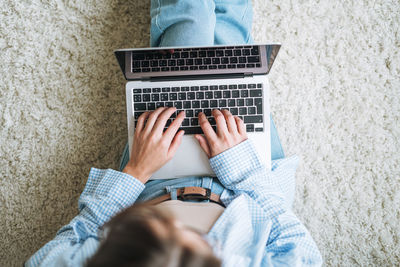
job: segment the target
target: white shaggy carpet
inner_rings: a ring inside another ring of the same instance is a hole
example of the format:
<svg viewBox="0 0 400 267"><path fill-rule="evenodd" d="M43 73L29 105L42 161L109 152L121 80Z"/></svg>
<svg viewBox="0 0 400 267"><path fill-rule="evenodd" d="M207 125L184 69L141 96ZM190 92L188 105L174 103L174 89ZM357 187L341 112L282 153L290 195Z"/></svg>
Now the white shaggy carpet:
<svg viewBox="0 0 400 267"><path fill-rule="evenodd" d="M302 158L297 174L295 212L304 222L319 246L327 266L392 266L400 264L400 121L400 4L398 0L356 1L299 1L255 0L253 34L257 42L275 41L284 44L270 75L272 84L271 101L272 111L286 154L298 154ZM126 47L144 47L149 45L149 1L45 1L33 0L17 1L5 0L0 2L0 215L0 266L18 266L47 241L52 239L57 230L77 214L77 199L84 186L91 166L116 168L127 137L124 90L124 80L113 54L114 49Z"/></svg>

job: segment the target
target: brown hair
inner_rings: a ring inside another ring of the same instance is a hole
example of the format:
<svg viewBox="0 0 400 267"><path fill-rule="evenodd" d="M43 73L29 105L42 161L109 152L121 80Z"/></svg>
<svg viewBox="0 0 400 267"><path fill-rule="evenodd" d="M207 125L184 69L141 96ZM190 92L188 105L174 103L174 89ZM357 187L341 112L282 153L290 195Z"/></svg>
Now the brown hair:
<svg viewBox="0 0 400 267"><path fill-rule="evenodd" d="M207 254L197 252L181 244L176 235L176 229L173 224L173 218L153 206L145 204L136 204L131 207L121 212L113 218L103 227L106 235L95 255L87 261L87 267L115 266L145 267L214 267L221 266L221 262L211 251ZM162 233L158 231L163 229Z"/></svg>

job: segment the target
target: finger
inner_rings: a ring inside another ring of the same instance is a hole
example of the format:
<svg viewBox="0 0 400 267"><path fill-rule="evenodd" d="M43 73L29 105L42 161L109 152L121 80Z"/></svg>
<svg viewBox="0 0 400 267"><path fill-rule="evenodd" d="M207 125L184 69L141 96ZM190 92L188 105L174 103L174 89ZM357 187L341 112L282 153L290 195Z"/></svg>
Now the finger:
<svg viewBox="0 0 400 267"><path fill-rule="evenodd" d="M226 122L227 126L229 132L233 133L237 133L238 132L238 128L237 127L236 122L230 111L226 109L225 109L221 111L225 117Z"/></svg>
<svg viewBox="0 0 400 267"><path fill-rule="evenodd" d="M170 159L174 156L177 150L181 143L183 135L184 135L184 131L182 130L178 132L173 139L169 148L169 150L167 154L167 157Z"/></svg>
<svg viewBox="0 0 400 267"><path fill-rule="evenodd" d="M170 143L172 139L173 139L182 123L182 122L185 117L185 112L183 111L179 113L175 119L170 125L164 133L163 136L168 139Z"/></svg>
<svg viewBox="0 0 400 267"><path fill-rule="evenodd" d="M227 133L228 131L226 121L224 116L222 112L216 109L215 108L212 112L213 116L214 116L216 121L217 131L218 136L222 136L223 133Z"/></svg>
<svg viewBox="0 0 400 267"><path fill-rule="evenodd" d="M237 126L238 131L240 135L246 137L247 135L246 131L246 127L245 127L244 123L239 117L235 116L235 118Z"/></svg>
<svg viewBox="0 0 400 267"><path fill-rule="evenodd" d="M147 134L151 132L156 121L160 113L161 113L167 108L163 107L161 107L151 112L149 116L148 120L144 129L144 132Z"/></svg>
<svg viewBox="0 0 400 267"><path fill-rule="evenodd" d="M208 141L216 140L218 138L215 132L211 126L204 113L200 112L198 116L199 120L199 124L202 129L205 136Z"/></svg>
<svg viewBox="0 0 400 267"><path fill-rule="evenodd" d="M135 131L136 134L140 134L143 129L144 125L145 122L149 115L149 112L144 112L143 114L139 116L138 121L136 126Z"/></svg>
<svg viewBox="0 0 400 267"><path fill-rule="evenodd" d="M176 110L176 108L175 107L171 107L166 109L158 116L158 117L153 127L153 131L159 131L162 133L167 121Z"/></svg>
<svg viewBox="0 0 400 267"><path fill-rule="evenodd" d="M201 147L209 158L211 157L211 154L209 145L206 138L204 136L200 135L195 135L195 137L198 141Z"/></svg>

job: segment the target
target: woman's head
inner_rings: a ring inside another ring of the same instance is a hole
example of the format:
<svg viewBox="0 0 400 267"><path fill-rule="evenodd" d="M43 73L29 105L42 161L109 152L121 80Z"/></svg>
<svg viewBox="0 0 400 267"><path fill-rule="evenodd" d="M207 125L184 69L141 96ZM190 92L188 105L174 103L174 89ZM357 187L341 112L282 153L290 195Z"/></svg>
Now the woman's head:
<svg viewBox="0 0 400 267"><path fill-rule="evenodd" d="M108 223L104 227L104 237L96 254L88 261L87 266L113 266L168 267L189 266L204 267L222 266L220 260L214 256L212 249L204 239L197 233L192 230L187 228L173 217L165 213L160 209L155 206L142 204L138 204L133 206L118 214Z"/></svg>

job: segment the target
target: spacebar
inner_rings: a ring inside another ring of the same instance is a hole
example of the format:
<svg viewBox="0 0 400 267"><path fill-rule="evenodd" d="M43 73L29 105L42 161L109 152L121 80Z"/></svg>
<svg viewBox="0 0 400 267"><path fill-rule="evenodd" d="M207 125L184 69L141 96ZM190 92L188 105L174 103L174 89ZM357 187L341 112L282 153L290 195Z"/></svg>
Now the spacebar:
<svg viewBox="0 0 400 267"><path fill-rule="evenodd" d="M203 132L201 128L202 127L180 127L179 130L184 130L185 132L185 134L203 134ZM211 127L213 128L215 132L216 131L216 127L214 126Z"/></svg>

